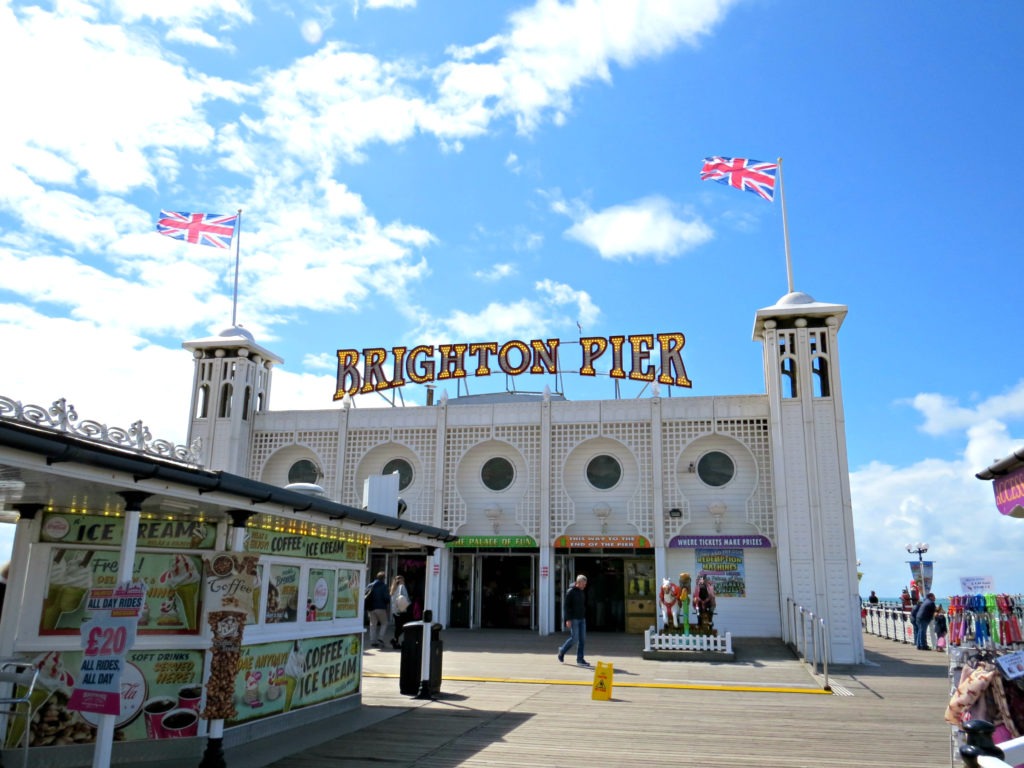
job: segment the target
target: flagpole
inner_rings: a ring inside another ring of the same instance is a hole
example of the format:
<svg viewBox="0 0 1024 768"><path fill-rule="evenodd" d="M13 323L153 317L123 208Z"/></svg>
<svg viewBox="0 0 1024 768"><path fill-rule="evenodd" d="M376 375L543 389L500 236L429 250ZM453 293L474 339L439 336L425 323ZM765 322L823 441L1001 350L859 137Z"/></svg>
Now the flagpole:
<svg viewBox="0 0 1024 768"><path fill-rule="evenodd" d="M786 264L787 270L788 290L789 294L794 292L794 285L792 272L790 248L784 189L782 159L780 156L777 160L778 170L779 188L782 210Z"/></svg>
<svg viewBox="0 0 1024 768"><path fill-rule="evenodd" d="M240 240L241 223L242 209L238 209L235 230L236 258L235 268L233 297L232 314L232 327L237 327L236 319L237 311L238 291Z"/></svg>

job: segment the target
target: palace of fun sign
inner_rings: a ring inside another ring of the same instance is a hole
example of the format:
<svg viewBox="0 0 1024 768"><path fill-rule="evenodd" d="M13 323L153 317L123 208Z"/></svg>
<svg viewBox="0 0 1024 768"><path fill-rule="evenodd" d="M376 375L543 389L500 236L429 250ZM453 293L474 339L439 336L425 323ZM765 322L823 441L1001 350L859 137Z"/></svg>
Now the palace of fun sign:
<svg viewBox="0 0 1024 768"><path fill-rule="evenodd" d="M410 350L406 347L376 348L337 350L338 365L335 401L345 396L382 391L403 386L409 381L418 384L476 376L490 376L494 364L506 375L558 373L560 341L555 339L525 341L513 340L499 346L497 342L463 343L416 346ZM582 363L578 373L583 376L597 376L593 363L610 352L610 377L685 387L693 386L687 376L681 354L685 343L684 333L671 333L581 338ZM659 357L657 370L650 360L656 350Z"/></svg>

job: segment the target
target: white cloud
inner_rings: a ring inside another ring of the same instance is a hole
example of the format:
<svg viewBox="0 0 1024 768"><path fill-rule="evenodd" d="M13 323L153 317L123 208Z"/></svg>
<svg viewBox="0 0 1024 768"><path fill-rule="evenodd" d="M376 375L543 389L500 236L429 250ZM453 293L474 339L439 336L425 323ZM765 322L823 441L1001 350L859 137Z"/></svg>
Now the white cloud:
<svg viewBox="0 0 1024 768"><path fill-rule="evenodd" d="M510 303L492 302L475 314L457 309L444 318L432 318L422 307L410 307L405 310L409 317L419 321L420 326L414 335L415 339L426 339L426 343L435 343L439 340L480 339L493 339L497 340L546 338L556 327L574 327L577 321L591 323L599 317L600 311L586 291L576 290L567 285L544 279L535 285L536 298L524 298Z"/></svg>
<svg viewBox="0 0 1024 768"><path fill-rule="evenodd" d="M690 212L688 220L677 217L669 200L659 196L652 196L627 204L615 205L595 213L580 203L567 204L556 200L551 207L553 211L570 215L576 222L566 231L565 235L595 249L604 259L629 261L635 258L650 257L657 261L663 261L681 254L707 242L713 237L713 231L698 217Z"/></svg>
<svg viewBox="0 0 1024 768"><path fill-rule="evenodd" d="M921 394L912 401L929 425L936 426L936 403L941 400L955 416L943 423L942 433L957 429L965 434L962 455L954 460L924 459L902 467L874 462L850 472L858 557L865 575L861 591L865 595L873 588L879 595L893 597L911 580L907 560L917 559L905 551L905 544L925 542L931 547L925 558L935 561L935 592L941 596L958 593L960 576L994 575L997 590L1017 590L1019 553L1024 547L1024 525L997 513L991 483L978 480L974 475L1020 446L1023 440L1011 438L1006 421L1021 419L1016 387L1010 394L989 398L972 409L960 408L954 399Z"/></svg>
<svg viewBox="0 0 1024 768"><path fill-rule="evenodd" d="M557 123L571 110L571 90L592 80L611 81L611 65L630 66L639 59L657 56L682 42L694 46L722 17L734 0L703 0L680 3L667 2L625 3L618 0L591 0L575 3L541 2L511 14L508 33L491 37L483 43L450 50L453 61L439 70L442 109L454 115L475 111L489 119L489 113L514 115L520 132L532 133L549 110ZM478 63L471 60L485 56L496 60L491 63Z"/></svg>
<svg viewBox="0 0 1024 768"><path fill-rule="evenodd" d="M516 265L509 263L498 263L485 270L477 270L473 276L486 282L496 282L513 275L517 272Z"/></svg>
<svg viewBox="0 0 1024 768"><path fill-rule="evenodd" d="M222 82L193 77L181 63L165 55L149 37L118 25L97 23L72 14L48 13L38 8L24 9L18 17L9 7L0 8L0 69L9 73L31 71L32 77L6 77L0 80L0 104L32 104L32 109L19 110L18 119L0 121L0 144L6 149L0 160L0 198L10 191L11 178L21 173L48 183L70 184L78 177L99 191L118 192L155 184L155 149L193 150L207 148L215 135L202 112L215 87L229 91ZM67 130L68 116L74 116L74 130Z"/></svg>

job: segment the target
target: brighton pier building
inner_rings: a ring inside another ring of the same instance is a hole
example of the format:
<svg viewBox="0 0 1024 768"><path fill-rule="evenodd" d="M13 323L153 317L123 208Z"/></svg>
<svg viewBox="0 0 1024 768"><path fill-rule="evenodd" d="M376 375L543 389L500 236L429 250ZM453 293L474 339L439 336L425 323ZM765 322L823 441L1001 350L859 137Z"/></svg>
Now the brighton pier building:
<svg viewBox="0 0 1024 768"><path fill-rule="evenodd" d="M270 378L281 359L240 328L182 344L195 358L188 443L199 440L203 465L280 487L300 482L318 486L331 501L362 506L368 477L397 474L403 519L451 531L459 539L436 547L371 550L370 572L403 573L419 610L430 609L435 620L448 627L515 628L547 634L561 630L561 597L577 573L588 575L588 630L639 633L659 622L657 596L663 580L708 573L717 587L716 630L738 637L783 637L790 607L801 606L825 623L830 661L859 664L863 657L840 368L838 334L848 309L795 291L755 313L753 339L763 346L765 395L661 397L653 385L645 398L569 401L559 395L510 393L438 398L424 406L356 408L347 397L339 409L272 411Z"/></svg>

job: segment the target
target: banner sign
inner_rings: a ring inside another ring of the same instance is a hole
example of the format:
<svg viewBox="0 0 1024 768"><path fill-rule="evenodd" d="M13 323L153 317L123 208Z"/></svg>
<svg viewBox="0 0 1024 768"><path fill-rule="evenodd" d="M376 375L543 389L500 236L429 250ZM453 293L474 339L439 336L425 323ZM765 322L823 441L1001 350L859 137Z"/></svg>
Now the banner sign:
<svg viewBox="0 0 1024 768"><path fill-rule="evenodd" d="M416 384L475 376L482 377L491 375L494 361L503 375L512 376L523 374L554 374L561 370L559 363L560 339L530 341L512 340L500 345L496 342L439 344L415 346L411 351L406 347L391 347L390 354L384 348L338 349L337 387L333 400L341 400L344 396L377 392L404 386L408 380ZM610 350L609 377L691 388L681 355L685 342L685 335L675 331L669 333L603 337L582 337L579 341L582 358L578 373L583 376L597 376L594 363ZM651 356L658 353L658 367L651 364Z"/></svg>
<svg viewBox="0 0 1024 768"><path fill-rule="evenodd" d="M227 722L228 726L251 720L338 698L358 692L361 672L362 643L359 634L265 643L243 647L234 686L234 700L239 702L237 714Z"/></svg>
<svg viewBox="0 0 1024 768"><path fill-rule="evenodd" d="M202 566L201 557L180 553L141 553L134 556L133 579L144 582L146 590L138 621L138 634L198 634L202 595L200 589ZM93 617L86 597L90 590L116 589L119 566L119 552L89 549L53 548L40 618L39 635L67 635L80 633L82 625Z"/></svg>
<svg viewBox="0 0 1024 768"><path fill-rule="evenodd" d="M679 535L673 537L669 542L669 548L723 547L746 548L768 548L772 546L771 542L766 536L744 536L722 535L709 536L687 535Z"/></svg>
<svg viewBox="0 0 1024 768"><path fill-rule="evenodd" d="M445 544L449 548L537 548L537 541L529 536L517 536L483 535L471 536L460 536L458 540Z"/></svg>
<svg viewBox="0 0 1024 768"><path fill-rule="evenodd" d="M246 529L245 550L254 553L314 559L363 563L366 562L367 544L343 539L332 539L295 533L282 533L251 527Z"/></svg>
<svg viewBox="0 0 1024 768"><path fill-rule="evenodd" d="M996 504L1001 514L1017 518L1024 518L1024 466L1006 475L995 478L993 484Z"/></svg>
<svg viewBox="0 0 1024 768"><path fill-rule="evenodd" d="M911 571L913 580L917 583L920 593L922 597L931 591L932 587L933 571L933 561L908 561Z"/></svg>
<svg viewBox="0 0 1024 768"><path fill-rule="evenodd" d="M979 577L960 577L960 590L961 594L980 594L991 593L995 591L994 580L993 576L981 576Z"/></svg>
<svg viewBox="0 0 1024 768"><path fill-rule="evenodd" d="M121 678L126 652L134 646L138 619L145 602L146 585L142 581L118 586L114 589L91 589L86 602L91 618L81 625L81 646L84 652L77 681L68 703L68 709L116 716L121 714Z"/></svg>
<svg viewBox="0 0 1024 768"><path fill-rule="evenodd" d="M124 518L98 515L69 515L50 513L44 516L40 537L41 541L69 544L112 546L119 546L122 542L125 522ZM190 549L213 549L216 537L216 526L204 522L184 519L178 520L144 520L139 522L137 546L145 548Z"/></svg>
<svg viewBox="0 0 1024 768"><path fill-rule="evenodd" d="M711 577L716 597L745 597L745 581L744 554L742 549L724 548L695 548L696 569L699 575L703 574Z"/></svg>
<svg viewBox="0 0 1024 768"><path fill-rule="evenodd" d="M644 536L614 535L564 535L556 538L554 545L557 548L579 549L584 548L651 548L650 542Z"/></svg>

